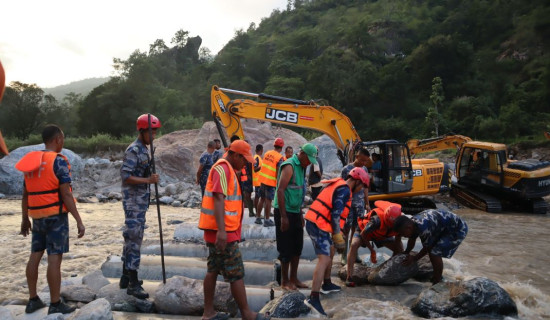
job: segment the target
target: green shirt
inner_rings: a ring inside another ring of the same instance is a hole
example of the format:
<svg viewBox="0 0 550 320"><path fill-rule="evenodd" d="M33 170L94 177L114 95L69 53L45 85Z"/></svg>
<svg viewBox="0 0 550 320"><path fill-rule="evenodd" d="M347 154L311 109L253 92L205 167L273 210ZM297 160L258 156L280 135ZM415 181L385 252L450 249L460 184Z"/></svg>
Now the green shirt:
<svg viewBox="0 0 550 320"><path fill-rule="evenodd" d="M305 177L305 170L301 165L297 155L296 154L289 159L288 159L282 163L278 171L277 184L273 206L275 208L279 208L278 202L277 193L279 186L280 176L284 166L287 165L291 165L293 168L293 175L286 188L284 192L285 196L285 207L287 212L295 213L299 213L303 202L304 197Z"/></svg>

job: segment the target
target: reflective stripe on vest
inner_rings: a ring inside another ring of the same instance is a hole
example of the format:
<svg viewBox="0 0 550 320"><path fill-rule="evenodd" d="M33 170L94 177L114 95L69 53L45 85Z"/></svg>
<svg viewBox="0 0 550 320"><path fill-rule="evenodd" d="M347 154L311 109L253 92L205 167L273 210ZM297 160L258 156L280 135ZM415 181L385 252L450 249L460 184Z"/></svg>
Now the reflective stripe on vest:
<svg viewBox="0 0 550 320"><path fill-rule="evenodd" d="M329 183L321 192L315 201L311 205L304 218L316 224L319 229L329 233L333 233L332 222L331 224L332 203L334 192L337 188L343 185L346 185L346 181L339 177L329 180L322 181L325 183ZM350 193L350 197L346 203L345 207L340 216L340 228L343 228L351 206L351 191Z"/></svg>
<svg viewBox="0 0 550 320"><path fill-rule="evenodd" d="M255 170L254 172L254 166L252 166L253 185L254 186L259 186L261 185L260 178L260 171L256 172ZM261 169L262 165L262 158L258 155L254 155L255 162L258 161L260 169Z"/></svg>
<svg viewBox="0 0 550 320"><path fill-rule="evenodd" d="M199 220L199 228L205 230L218 230L214 212L214 200L212 174L218 172L223 186L225 180L227 186L225 191L224 208L224 213L225 231L234 231L238 229L242 219L243 208L242 195L240 185L234 170L226 159L219 159L210 171L205 189L205 193L203 198ZM222 166L221 163L226 163L229 169L229 177L225 177L225 171Z"/></svg>
<svg viewBox="0 0 550 320"><path fill-rule="evenodd" d="M53 167L57 156L62 157L67 163L70 173L70 164L68 160L64 155L51 151L33 151L24 156L16 165L17 169L25 168L29 171L24 172L25 186L27 194L27 206L29 218L38 219L55 215L68 211L61 198L59 181L55 174Z"/></svg>
<svg viewBox="0 0 550 320"><path fill-rule="evenodd" d="M364 229L374 215L378 216L381 224L379 229L375 230L371 232L367 235L368 240L383 240L389 237L398 236L397 232L392 231L392 228L385 225L385 211L380 208L375 208L367 213L363 218L359 217L358 220L358 226L361 232Z"/></svg>
<svg viewBox="0 0 550 320"><path fill-rule="evenodd" d="M282 155L278 152L274 150L269 150L265 155L262 163L262 167L260 171L260 183L270 186L275 187L277 184L277 165L282 158Z"/></svg>

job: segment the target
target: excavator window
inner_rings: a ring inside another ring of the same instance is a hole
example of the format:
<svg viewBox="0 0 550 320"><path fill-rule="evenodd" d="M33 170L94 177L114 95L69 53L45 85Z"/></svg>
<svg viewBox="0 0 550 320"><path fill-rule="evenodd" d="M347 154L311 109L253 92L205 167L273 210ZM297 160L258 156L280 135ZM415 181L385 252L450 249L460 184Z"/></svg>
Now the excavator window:
<svg viewBox="0 0 550 320"><path fill-rule="evenodd" d="M386 151L388 174L388 193L405 192L411 190L413 181L411 172L412 168L409 156L405 144L387 144L387 153Z"/></svg>

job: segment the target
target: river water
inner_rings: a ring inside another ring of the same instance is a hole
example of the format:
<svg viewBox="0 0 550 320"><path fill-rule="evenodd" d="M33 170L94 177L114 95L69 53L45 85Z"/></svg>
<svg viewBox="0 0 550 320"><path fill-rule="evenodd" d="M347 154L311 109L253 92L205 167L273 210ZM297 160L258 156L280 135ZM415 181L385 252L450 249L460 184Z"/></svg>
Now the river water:
<svg viewBox="0 0 550 320"><path fill-rule="evenodd" d="M550 253L547 247L550 236L550 215L540 215L513 213L492 214L472 209L459 209L454 211L466 221L470 231L452 259L444 259L444 276L445 280L468 279L475 277L486 277L495 281L509 293L517 305L519 313L517 319L550 319ZM362 294L349 294L345 310L341 311L335 305L333 317L343 319L407 319L416 318L408 308L419 290L430 286L413 281L408 281L396 288L385 287L383 301L371 289ZM466 319L478 319L473 316ZM364 297L373 298L365 301ZM355 300L359 296L364 299Z"/></svg>

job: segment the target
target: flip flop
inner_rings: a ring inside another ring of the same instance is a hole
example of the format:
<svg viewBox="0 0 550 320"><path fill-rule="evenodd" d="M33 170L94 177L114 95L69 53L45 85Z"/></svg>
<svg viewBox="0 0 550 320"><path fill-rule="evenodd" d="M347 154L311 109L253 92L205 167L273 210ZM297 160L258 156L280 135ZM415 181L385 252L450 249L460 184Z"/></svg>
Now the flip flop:
<svg viewBox="0 0 550 320"><path fill-rule="evenodd" d="M230 318L230 315L227 313L221 312L217 312L216 315L210 318L202 318L202 320L226 320Z"/></svg>

